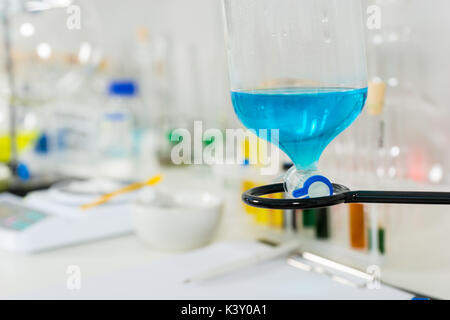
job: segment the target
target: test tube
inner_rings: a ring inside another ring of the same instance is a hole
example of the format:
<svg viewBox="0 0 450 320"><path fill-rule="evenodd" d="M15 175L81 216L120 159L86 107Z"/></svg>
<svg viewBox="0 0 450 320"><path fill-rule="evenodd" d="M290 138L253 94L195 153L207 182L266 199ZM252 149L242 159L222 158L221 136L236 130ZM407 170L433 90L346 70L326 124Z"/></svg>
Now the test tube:
<svg viewBox="0 0 450 320"><path fill-rule="evenodd" d="M268 214L270 218L270 224L272 228L280 230L283 229L284 221L284 214L282 210L272 210L268 209ZM269 196L272 198L277 199L281 199L283 198L283 194L277 193L279 194L273 194Z"/></svg>
<svg viewBox="0 0 450 320"><path fill-rule="evenodd" d="M301 232L304 236L309 238L313 238L315 233L316 217L316 209L306 209L302 211L302 225L303 227Z"/></svg>
<svg viewBox="0 0 450 320"><path fill-rule="evenodd" d="M366 228L365 228L364 205L357 203L349 204L350 228L350 243L352 248L359 249L364 249L366 246L365 232Z"/></svg>
<svg viewBox="0 0 450 320"><path fill-rule="evenodd" d="M316 229L315 228L316 234L316 238L321 239L327 239L330 237L329 214L329 209L327 208L318 208L316 212L316 225L315 223Z"/></svg>

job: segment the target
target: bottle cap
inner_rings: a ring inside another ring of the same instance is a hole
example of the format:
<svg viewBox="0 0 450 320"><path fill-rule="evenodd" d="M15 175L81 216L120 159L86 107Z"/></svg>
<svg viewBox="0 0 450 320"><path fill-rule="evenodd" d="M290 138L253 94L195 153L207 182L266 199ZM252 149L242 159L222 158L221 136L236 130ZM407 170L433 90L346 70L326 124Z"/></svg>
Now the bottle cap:
<svg viewBox="0 0 450 320"><path fill-rule="evenodd" d="M128 96L132 96L136 94L137 90L137 85L134 81L130 80L115 80L110 83L108 90L109 94L111 95Z"/></svg>

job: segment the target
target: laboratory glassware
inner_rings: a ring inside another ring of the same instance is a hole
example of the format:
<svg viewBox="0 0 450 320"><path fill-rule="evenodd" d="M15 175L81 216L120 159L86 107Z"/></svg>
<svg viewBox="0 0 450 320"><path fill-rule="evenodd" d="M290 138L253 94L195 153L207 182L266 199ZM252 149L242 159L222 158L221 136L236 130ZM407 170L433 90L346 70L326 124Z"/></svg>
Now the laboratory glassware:
<svg viewBox="0 0 450 320"><path fill-rule="evenodd" d="M9 21L8 29L15 84L14 91L20 102L30 104L42 103L60 97L66 98L69 94L75 93L91 74L96 71L102 60L103 54L98 42L101 38L98 18L95 9L89 4L74 0L67 0L51 1L47 0L35 1L26 0L18 1L7 0L10 9L5 13ZM13 6L13 2L21 4Z"/></svg>
<svg viewBox="0 0 450 320"><path fill-rule="evenodd" d="M138 90L135 82L131 80L113 80L108 87L108 101L103 109L99 126L98 146L101 175L105 177L120 180L125 180L134 179L136 172L136 157L137 149L135 143L136 113L136 104L135 98Z"/></svg>
<svg viewBox="0 0 450 320"><path fill-rule="evenodd" d="M19 134L16 125L18 118L17 109L39 106L76 92L85 81L87 77L95 71L101 60L102 53L97 44L98 34L97 19L91 7L74 0L51 1L47 0L34 1L28 0L5 0L0 2L0 16L2 20L2 40L4 49L0 55L4 62L7 85L4 93L9 104L9 128L11 156L9 161L13 172L15 173L19 162L18 147L16 143L16 138Z"/></svg>
<svg viewBox="0 0 450 320"><path fill-rule="evenodd" d="M422 204L450 204L450 192L360 191L352 191L345 186L331 182L317 172L317 163L323 151L330 142L354 121L363 107L367 94L367 76L361 2L357 0L338 1L322 0L223 0L225 23L225 34L228 55L232 102L236 113L243 124L276 145L290 157L295 166L289 170L284 182L255 188L244 192L242 198L245 203L257 207L276 209L295 209L325 207L343 203L399 203ZM274 199L261 196L285 191L290 199ZM278 135L272 135L272 129L278 130ZM266 130L262 136L261 130Z"/></svg>
<svg viewBox="0 0 450 320"><path fill-rule="evenodd" d="M341 2L326 0L224 0L225 30L228 52L232 102L236 113L243 124L260 135L267 135L268 140L279 147L295 164L285 177L285 189L290 196L299 197L311 196L303 186L309 183L318 195L332 195L332 186L328 179L320 175L317 167L320 156L328 144L354 121L363 108L367 92L367 77L361 5L359 0ZM273 130L279 131L276 136Z"/></svg>

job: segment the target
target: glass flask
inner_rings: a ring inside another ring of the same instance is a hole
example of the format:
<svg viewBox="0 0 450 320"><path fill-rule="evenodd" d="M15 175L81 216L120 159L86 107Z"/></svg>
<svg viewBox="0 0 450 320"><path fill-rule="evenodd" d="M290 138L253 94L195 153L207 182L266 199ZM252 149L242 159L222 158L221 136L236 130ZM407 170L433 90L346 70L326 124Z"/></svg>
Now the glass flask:
<svg viewBox="0 0 450 320"><path fill-rule="evenodd" d="M9 145L9 161L14 173L18 162L30 162L23 158L20 145L14 141L24 135L22 127L26 128L33 133L39 131L49 138L51 151L57 148L57 136L53 136L53 127L58 128L61 123L56 115L61 114L66 118L77 116L66 105L82 95L88 79L94 75L103 61L102 52L98 44L100 22L91 4L77 0L2 0L0 4L0 59L1 63L0 82L2 89L0 95L7 103L8 124L7 133L13 143ZM33 126L21 124L21 112L34 117ZM45 157L51 157L50 153Z"/></svg>
<svg viewBox="0 0 450 320"><path fill-rule="evenodd" d="M28 105L33 105L45 103L56 98L65 97L76 92L89 76L95 72L103 57L98 42L101 38L98 18L94 9L89 3L72 0L5 0L0 4L1 13L7 22L2 25L3 42L8 42L9 50L0 54L2 61L6 59L6 55L10 55L11 70L6 70L13 73L13 94L20 103Z"/></svg>
<svg viewBox="0 0 450 320"><path fill-rule="evenodd" d="M291 197L303 198L332 195L333 187L329 180L318 172L318 161L326 146L355 120L363 108L367 93L367 75L364 36L363 13L360 0L223 0L225 23L225 34L228 55L232 102L237 116L246 127L254 130L261 137L278 146L295 163L285 176L285 189ZM278 130L278 135L272 134L273 130Z"/></svg>

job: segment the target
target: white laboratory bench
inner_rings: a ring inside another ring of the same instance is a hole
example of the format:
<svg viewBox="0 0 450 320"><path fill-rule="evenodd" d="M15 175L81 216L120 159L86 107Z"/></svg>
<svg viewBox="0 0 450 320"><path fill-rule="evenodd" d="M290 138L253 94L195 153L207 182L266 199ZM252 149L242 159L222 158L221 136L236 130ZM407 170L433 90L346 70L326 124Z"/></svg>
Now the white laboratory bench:
<svg viewBox="0 0 450 320"><path fill-rule="evenodd" d="M148 247L135 235L131 233L116 237L107 238L85 243L30 254L9 252L4 250L0 250L0 299L22 298L33 297L39 297L39 291L57 285L66 284L68 276L67 268L72 265L80 266L82 281L87 281L92 277L115 272L135 266L148 264L163 258L179 254L181 252L169 252L159 251ZM243 216L243 212L237 212L237 215L224 214L219 228L212 243L227 240L248 240L254 238L251 231L247 229L248 224L234 221ZM236 214L236 207L242 210L240 203L236 201L235 206L226 206Z"/></svg>
<svg viewBox="0 0 450 320"><path fill-rule="evenodd" d="M40 290L57 285L66 284L68 276L67 268L72 265L80 266L82 281L87 281L91 277L112 273L135 266L148 264L163 258L179 254L175 252L163 252L149 248L133 234L118 237L100 240L93 242L46 251L33 254L27 254L13 253L0 250L0 299L26 298L30 295L38 298ZM248 233L239 234L239 230L234 228L228 232L221 227L214 242L230 239L249 239Z"/></svg>
<svg viewBox="0 0 450 320"><path fill-rule="evenodd" d="M33 254L20 254L0 250L0 299L8 299L34 297L39 297L39 291L54 286L66 285L68 277L67 270L70 265L80 266L82 282L106 274L114 274L137 266L148 265L160 260L178 254L158 251L148 247L133 234L129 234L118 237L100 240ZM450 268L443 266L437 266L431 270L401 270L387 265L382 267L381 274L382 280L389 284L415 292L438 298L450 299ZM233 201L234 205L226 207L235 214L226 214L219 231L214 241L255 239L255 231L248 224L235 220L244 215L240 201Z"/></svg>
<svg viewBox="0 0 450 320"><path fill-rule="evenodd" d="M134 266L145 265L166 257L177 254L158 251L148 248L134 235L130 234L115 238L108 239L29 255L17 254L0 251L0 299L26 298L30 295L34 297L39 297L39 290L44 290L49 287L65 284L68 276L66 272L69 265L78 265L81 270L82 281L87 281L92 277L120 271ZM440 298L450 298L450 270L436 270L432 273L414 272L395 270L383 269L382 277L385 282L417 292ZM223 240L230 237L226 234L221 234L216 241ZM231 237L236 239L236 233Z"/></svg>

